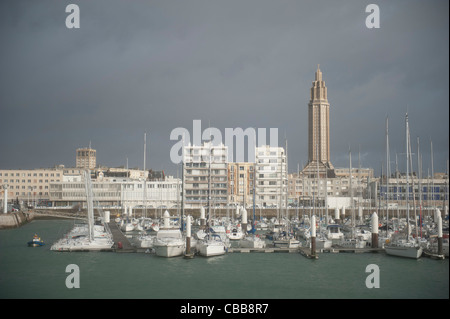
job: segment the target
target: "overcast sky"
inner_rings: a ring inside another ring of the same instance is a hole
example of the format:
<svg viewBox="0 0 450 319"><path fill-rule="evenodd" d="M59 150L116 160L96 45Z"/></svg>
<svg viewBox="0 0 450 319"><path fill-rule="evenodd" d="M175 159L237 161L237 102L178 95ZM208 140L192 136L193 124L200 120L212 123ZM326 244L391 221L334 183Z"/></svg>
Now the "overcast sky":
<svg viewBox="0 0 450 319"><path fill-rule="evenodd" d="M417 153L417 136L420 140L424 174L431 169L430 148L432 140L435 172L446 170L449 153L449 1L391 1L209 0L108 1L1 0L0 5L0 169L24 169L48 167L63 163L66 167L75 167L75 149L90 145L97 150L97 164L114 167L125 165L128 157L129 167L143 167L143 136L147 132L147 167L176 174L176 165L170 161L170 150L176 141L170 141L170 132L178 126L192 131L193 120L202 120L202 131L210 125L224 132L225 128L278 128L280 146L288 139L289 171L296 171L307 163L308 122L307 118L311 84L319 63L327 87L330 106L331 161L335 167L349 167L348 150L352 149L353 167L358 166L358 154L360 150L362 167L372 167L378 175L385 158L385 120L388 116L391 161L398 153L399 170L405 171L405 113L408 112L413 152ZM65 7L71 3L78 4L80 9L80 29L67 29ZM380 29L367 29L365 7L374 2L380 7Z"/></svg>

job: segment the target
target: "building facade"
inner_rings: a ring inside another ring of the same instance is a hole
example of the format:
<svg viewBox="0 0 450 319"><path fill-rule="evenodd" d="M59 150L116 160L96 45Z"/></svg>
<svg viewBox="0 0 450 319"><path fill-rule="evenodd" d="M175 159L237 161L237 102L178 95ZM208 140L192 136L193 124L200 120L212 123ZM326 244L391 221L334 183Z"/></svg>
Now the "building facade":
<svg viewBox="0 0 450 319"><path fill-rule="evenodd" d="M76 168L89 169L93 170L96 166L96 150L89 147L90 148L80 148L76 150Z"/></svg>
<svg viewBox="0 0 450 319"><path fill-rule="evenodd" d="M162 208L168 208L179 207L181 186L181 179L166 176L166 180L156 181L144 181L132 180L128 178L103 178L101 181L97 180L92 181L92 186L95 206L123 208L124 206L131 207ZM49 201L52 207L72 207L77 205L84 206L86 201L86 192L84 178L80 176L79 178L59 182L51 183Z"/></svg>
<svg viewBox="0 0 450 319"><path fill-rule="evenodd" d="M414 202L417 206L428 207L441 207L448 206L449 194L449 186L448 177L444 175L440 178L425 178L419 179L415 176L410 176L407 181L405 174L392 178L378 178L371 181L369 185L370 192L370 196L378 201L376 205L383 207L387 204L391 206L393 205L406 206L406 200L408 199L408 205L413 208Z"/></svg>
<svg viewBox="0 0 450 319"><path fill-rule="evenodd" d="M0 185L5 185L8 193L8 197L9 201L17 201L26 203L30 206L46 205L46 201L49 199L50 184L54 182L59 182L63 180L64 170L61 168L44 168L46 169L0 170ZM4 188L2 188L1 190L3 195Z"/></svg>
<svg viewBox="0 0 450 319"><path fill-rule="evenodd" d="M233 163L228 163L228 178L229 182L228 185L229 203L231 204L248 207L248 206L253 204L253 193L254 189L255 177L254 171L256 166L255 163L243 162L237 162Z"/></svg>
<svg viewBox="0 0 450 319"><path fill-rule="evenodd" d="M311 177L306 174L295 174L289 174L289 201L294 204L301 206L305 206L309 207L315 205L323 208L327 200L330 208L331 208L330 203L332 198L341 197L345 197L356 201L360 201L368 196L367 183L367 178L353 176L350 179L349 175L331 178L319 178Z"/></svg>
<svg viewBox="0 0 450 319"><path fill-rule="evenodd" d="M209 207L226 206L228 202L228 155L227 148L224 144L214 145L210 142L206 142L201 145L189 145L184 147L183 154L183 174L184 196L184 207L189 208L197 208L209 206Z"/></svg>
<svg viewBox="0 0 450 319"><path fill-rule="evenodd" d="M265 207L282 208L287 206L288 186L287 163L285 150L281 147L272 147L265 145L267 146L256 147L256 183L255 187L256 191L256 204L260 207Z"/></svg>

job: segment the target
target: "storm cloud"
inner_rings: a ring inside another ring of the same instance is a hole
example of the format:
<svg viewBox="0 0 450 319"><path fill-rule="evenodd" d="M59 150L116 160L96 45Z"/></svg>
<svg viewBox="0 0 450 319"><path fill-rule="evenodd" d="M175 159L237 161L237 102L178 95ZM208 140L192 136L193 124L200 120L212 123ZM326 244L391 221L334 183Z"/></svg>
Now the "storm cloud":
<svg viewBox="0 0 450 319"><path fill-rule="evenodd" d="M327 86L330 105L331 161L335 167L348 167L348 149L352 149L353 167L357 166L358 151L361 155L361 166L374 168L378 174L385 157L385 118L389 117L391 158L398 154L400 170L404 167L405 133L405 113L408 112L414 151L419 136L425 173L430 166L430 141L433 143L435 171L445 171L448 159L449 103L449 30L448 1L377 1L380 11L380 29L368 29L365 24L367 3L359 1L239 0L95 1L35 1L9 0L0 3L1 68L0 82L0 167L4 169L51 167L58 164L75 166L75 148L91 145L97 150L97 163L112 167L125 165L127 157L130 167L143 167L143 132L147 132L147 167L176 174L176 165L170 161L170 150L175 142L170 140L170 132L178 126L192 130L193 120L200 119L204 130L210 125L224 132L225 128L278 127L280 146L287 137L289 148L289 171L295 171L307 162L307 118L310 87L319 63ZM66 29L66 5L76 3L80 9L80 29Z"/></svg>

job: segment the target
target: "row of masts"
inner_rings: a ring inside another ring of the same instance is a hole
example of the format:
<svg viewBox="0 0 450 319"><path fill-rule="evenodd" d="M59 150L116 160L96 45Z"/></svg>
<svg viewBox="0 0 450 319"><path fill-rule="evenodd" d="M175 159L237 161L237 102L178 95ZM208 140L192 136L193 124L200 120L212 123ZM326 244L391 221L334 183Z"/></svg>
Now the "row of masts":
<svg viewBox="0 0 450 319"><path fill-rule="evenodd" d="M410 204L409 203L409 171L412 166L411 147L408 118L406 113L405 123L406 131L406 187L407 191L406 198L406 203L407 217L409 221ZM277 211L277 218L287 217L288 201L287 191L288 185L284 183L287 177L283 178L283 162L280 160L280 186L279 203ZM386 184L386 218L389 219L389 187L390 165L389 142L389 128L388 117L386 117L386 176L385 180ZM350 194L352 225L354 227L355 213L352 175L352 167L351 150L349 146L349 162ZM182 175L181 192L179 191L177 183L177 196L179 202L179 194L181 193L181 211L180 213L182 218L184 214L184 147L183 147L182 162ZM319 161L317 161L317 173L316 178L317 192L313 191L313 210L312 214L316 214L317 200L320 196L320 186ZM207 199L208 219L211 215L211 141L210 143L209 169L208 176L208 197ZM419 179L418 180L420 194L421 194L422 160L419 151L420 151L419 138L417 138L417 150ZM326 220L328 220L328 202L327 204L328 191L327 180L325 182L325 202ZM256 180L256 172L254 169L253 192L253 210L255 210L256 192L255 184ZM144 210L144 217L146 217L146 182L144 178L143 204ZM288 170L288 159L287 138L284 146L286 147L285 161L286 173ZM144 135L144 172L146 168L146 132ZM433 162L433 148L431 140L431 163L432 177L434 173ZM416 207L414 191L414 179L412 179L414 208L414 213L416 218ZM284 206L285 210L284 213L281 211L283 198L283 188L286 188L284 199L285 201ZM422 210L422 196L419 196L419 209ZM360 166L360 156L358 156L359 168ZM316 146L316 151L318 154L318 146ZM433 185L431 186L432 192L434 191ZM229 205L227 205L227 217L228 215L228 209ZM358 194L358 201L359 203L360 194ZM396 157L396 167L397 165L397 155ZM183 138L183 146L184 146L184 136ZM327 173L324 177L327 179ZM357 191L360 192L360 186ZM381 190L380 192L380 201L381 199ZM383 166L382 168L382 176L383 174Z"/></svg>

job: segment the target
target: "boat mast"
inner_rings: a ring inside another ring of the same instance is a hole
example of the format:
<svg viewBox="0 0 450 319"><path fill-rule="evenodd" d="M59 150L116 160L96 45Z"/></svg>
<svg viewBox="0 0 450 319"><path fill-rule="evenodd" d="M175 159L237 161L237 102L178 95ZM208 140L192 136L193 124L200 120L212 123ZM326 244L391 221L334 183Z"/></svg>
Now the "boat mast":
<svg viewBox="0 0 450 319"><path fill-rule="evenodd" d="M409 242L409 231L410 233L409 224L409 132L408 119L408 115L406 112L405 124L406 130L405 135L406 133L406 193L405 191L406 196L406 200L407 220L407 239Z"/></svg>
<svg viewBox="0 0 450 319"><path fill-rule="evenodd" d="M417 156L418 174L418 178L419 198L419 216L420 226L421 238L422 236L422 190L421 180L422 176L421 161L420 148L419 137L417 137Z"/></svg>
<svg viewBox="0 0 450 319"><path fill-rule="evenodd" d="M93 197L92 184L90 175L90 171L88 168L85 172L85 183L87 202L88 224L88 229L89 241L93 242L94 238L94 222L93 201Z"/></svg>
<svg viewBox="0 0 450 319"><path fill-rule="evenodd" d="M287 139L286 137L285 144L286 149L285 154L285 169L286 175L284 180L285 186L283 187L285 196L285 217L287 218L289 225L289 229L290 227L289 217L288 204L288 161L288 144Z"/></svg>
<svg viewBox="0 0 450 319"><path fill-rule="evenodd" d="M417 220L416 204L415 193L415 188L414 179L413 175L411 179L412 181L412 193L413 201L414 219L414 225L416 236L416 241L418 241L418 237ZM408 147L410 155L410 157L409 157L411 169L412 169L413 165L412 164L412 155L410 139L410 134L408 130Z"/></svg>
<svg viewBox="0 0 450 319"><path fill-rule="evenodd" d="M390 167L389 146L389 136L388 121L388 117L386 117L386 238L388 235L389 215L389 185Z"/></svg>
<svg viewBox="0 0 450 319"><path fill-rule="evenodd" d="M432 141L430 136L430 142L431 160L431 197L432 207L435 207L434 202L434 168L433 151L433 146Z"/></svg>
<svg viewBox="0 0 450 319"><path fill-rule="evenodd" d="M146 131L144 134L144 151L143 162L144 180L143 185L144 189L143 190L144 212L143 217L146 218L146 180L147 178L145 170L146 170Z"/></svg>
<svg viewBox="0 0 450 319"><path fill-rule="evenodd" d="M355 222L353 197L352 176L352 166L351 149L349 145L349 169L350 187L350 195L351 203L350 201L351 209L351 214L352 222L351 220L352 234L352 238L356 237L355 236Z"/></svg>

